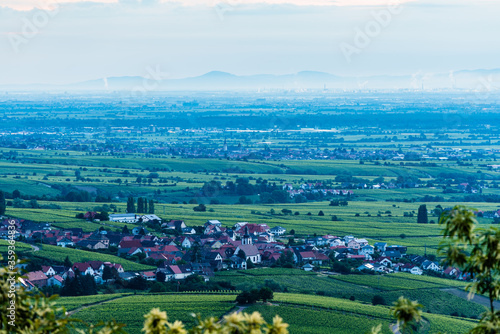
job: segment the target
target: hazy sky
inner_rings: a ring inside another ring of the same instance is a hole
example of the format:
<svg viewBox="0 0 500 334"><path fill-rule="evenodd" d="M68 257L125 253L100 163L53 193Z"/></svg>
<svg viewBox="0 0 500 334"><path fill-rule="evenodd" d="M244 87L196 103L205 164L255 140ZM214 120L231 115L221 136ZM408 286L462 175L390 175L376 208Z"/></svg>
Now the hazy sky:
<svg viewBox="0 0 500 334"><path fill-rule="evenodd" d="M178 2L149 0L103 0L91 2L72 1L0 0L0 84L43 83L68 83L113 76L148 75L148 68L159 68L173 78L193 76L216 70L242 75L267 73L282 74L307 70L322 71L340 75L399 74L447 72L461 69L500 68L500 45L498 37L500 30L500 1L468 1L416 0L390 6L386 1L372 0L337 1L325 0L195 0Z"/></svg>

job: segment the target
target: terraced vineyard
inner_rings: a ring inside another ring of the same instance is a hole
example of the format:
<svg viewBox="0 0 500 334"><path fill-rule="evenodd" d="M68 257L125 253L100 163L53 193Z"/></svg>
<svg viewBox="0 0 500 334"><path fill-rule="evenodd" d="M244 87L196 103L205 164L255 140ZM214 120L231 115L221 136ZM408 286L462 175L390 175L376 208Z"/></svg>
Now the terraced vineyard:
<svg viewBox="0 0 500 334"><path fill-rule="evenodd" d="M62 297L57 300L57 305L65 307L66 311L71 311L77 309L81 307L85 307L89 305L98 303L113 299L120 298L130 294L124 293L117 293L119 294L114 294L94 295L88 296L66 297Z"/></svg>
<svg viewBox="0 0 500 334"><path fill-rule="evenodd" d="M220 272L211 280L220 281L230 281L240 290L267 285L277 286L291 293L310 295L323 295L342 300L353 298L364 303L371 303L373 297L377 295L383 297L387 305L391 304L401 296L416 300L423 304L425 311L446 315L457 314L465 317L478 318L486 309L482 306L468 301L441 290L445 288L461 288L465 286L464 282L446 279L400 273L381 276L363 275L353 275L329 276L302 271L295 269L279 269L280 274L263 276L267 269L254 269L246 271L230 272Z"/></svg>
<svg viewBox="0 0 500 334"><path fill-rule="evenodd" d="M364 333L369 333L372 327L376 326L381 323L384 327L383 333L391 333L388 328L390 321L386 319L373 318L350 313L335 312L323 309L313 309L310 307L285 305L275 306L258 305L247 308L246 312L258 311L263 315L266 321L270 322L277 313L290 325L289 330L291 334L341 334Z"/></svg>
<svg viewBox="0 0 500 334"><path fill-rule="evenodd" d="M418 280L414 280L404 277L399 277L395 275L340 275L338 276L334 276L334 279L343 281L359 285L375 287L376 289L388 291L397 290L428 289L437 288L445 285Z"/></svg>
<svg viewBox="0 0 500 334"><path fill-rule="evenodd" d="M258 310L271 319L274 314L280 314L291 326L291 333L350 333L345 329L349 329L353 333L364 333L377 324L382 323L384 327L384 332L389 334L388 324L394 322L387 306L373 306L350 301L333 298L317 296L307 296L299 294L287 294L277 293L273 302L279 306L272 307L266 306L256 306L248 310ZM421 333L430 333L443 332L450 333L463 333L474 326L475 321L440 315L424 313L424 321Z"/></svg>
<svg viewBox="0 0 500 334"><path fill-rule="evenodd" d="M113 319L126 324L126 330L131 334L140 334L144 319L143 315L150 311L152 308L157 307L167 312L169 320L180 320L187 324L194 324L191 313L195 312L204 317L212 316L221 317L234 308L235 295L230 294L226 295L218 294L211 295L207 294L164 294L160 295L137 295L129 296L107 302L80 310L74 316L87 322L94 323L101 321Z"/></svg>

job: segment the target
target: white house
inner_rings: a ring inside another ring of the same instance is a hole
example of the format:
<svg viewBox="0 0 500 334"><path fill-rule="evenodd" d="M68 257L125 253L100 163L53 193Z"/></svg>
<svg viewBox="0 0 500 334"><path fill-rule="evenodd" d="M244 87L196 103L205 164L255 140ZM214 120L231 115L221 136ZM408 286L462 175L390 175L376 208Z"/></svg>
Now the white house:
<svg viewBox="0 0 500 334"><path fill-rule="evenodd" d="M64 247L69 246L73 246L75 245L73 241L66 237L62 237L61 239L57 241L57 246Z"/></svg>
<svg viewBox="0 0 500 334"><path fill-rule="evenodd" d="M190 239L191 238L186 237L183 237L181 242L181 246L184 248L190 249L192 247L192 243Z"/></svg>
<svg viewBox="0 0 500 334"><path fill-rule="evenodd" d="M271 233L278 236L284 235L286 233L286 229L280 226L276 226L270 229L270 233Z"/></svg>
<svg viewBox="0 0 500 334"><path fill-rule="evenodd" d="M420 267L416 266L412 268L411 268L409 272L412 274L418 275L422 275L423 274L423 270Z"/></svg>
<svg viewBox="0 0 500 334"><path fill-rule="evenodd" d="M301 267L304 271L310 271L314 270L314 266L312 264L308 263L306 264Z"/></svg>
<svg viewBox="0 0 500 334"><path fill-rule="evenodd" d="M374 254L374 247L370 245L366 245L362 247L361 247L358 252L361 255L370 255Z"/></svg>
<svg viewBox="0 0 500 334"><path fill-rule="evenodd" d="M42 266L42 272L47 276L52 276L56 275L56 273L54 269L53 270L52 266Z"/></svg>
<svg viewBox="0 0 500 334"><path fill-rule="evenodd" d="M434 262L427 260L423 262L422 265L423 270L427 270L440 271L441 267L440 269L439 265Z"/></svg>

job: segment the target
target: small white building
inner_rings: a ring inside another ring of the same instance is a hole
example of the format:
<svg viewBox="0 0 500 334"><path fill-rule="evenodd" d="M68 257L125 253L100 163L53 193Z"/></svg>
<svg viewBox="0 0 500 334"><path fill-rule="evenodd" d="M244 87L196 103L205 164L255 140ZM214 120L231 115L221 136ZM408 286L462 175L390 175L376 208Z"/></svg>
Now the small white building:
<svg viewBox="0 0 500 334"><path fill-rule="evenodd" d="M137 223L139 219L141 216L134 213L129 213L125 214L111 214L109 215L109 219L110 221L126 223Z"/></svg>
<svg viewBox="0 0 500 334"><path fill-rule="evenodd" d="M286 229L280 226L276 226L272 228L268 231L276 236L280 236L285 234L286 233Z"/></svg>

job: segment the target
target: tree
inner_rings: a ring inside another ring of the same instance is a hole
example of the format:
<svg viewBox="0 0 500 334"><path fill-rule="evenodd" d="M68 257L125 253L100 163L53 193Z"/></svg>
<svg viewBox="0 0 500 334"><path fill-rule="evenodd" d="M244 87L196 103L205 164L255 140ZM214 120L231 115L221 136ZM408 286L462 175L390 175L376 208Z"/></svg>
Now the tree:
<svg viewBox="0 0 500 334"><path fill-rule="evenodd" d="M286 249L280 256L277 261L277 265L283 267L289 268L293 268L294 260L294 255L292 250L288 249Z"/></svg>
<svg viewBox="0 0 500 334"><path fill-rule="evenodd" d="M262 287L259 291L259 299L263 300L263 302L268 302L266 301L271 300L274 298L273 293L273 291L268 287Z"/></svg>
<svg viewBox="0 0 500 334"><path fill-rule="evenodd" d="M129 230L127 225L124 225L122 229L122 233L125 234L130 234Z"/></svg>
<svg viewBox="0 0 500 334"><path fill-rule="evenodd" d="M13 191L12 196L13 199L20 198L21 198L21 194L19 190L17 190L17 189Z"/></svg>
<svg viewBox="0 0 500 334"><path fill-rule="evenodd" d="M104 266L103 272L102 279L107 282L108 280L113 278L113 274L110 266Z"/></svg>
<svg viewBox="0 0 500 334"><path fill-rule="evenodd" d="M420 205L418 210L417 223L426 224L428 223L428 218L427 209L425 204L421 205Z"/></svg>
<svg viewBox="0 0 500 334"><path fill-rule="evenodd" d="M144 211L143 198L141 197L140 196L137 200L137 213L143 213Z"/></svg>
<svg viewBox="0 0 500 334"><path fill-rule="evenodd" d="M103 211L96 217L101 221L109 221L109 216L108 212L104 211Z"/></svg>
<svg viewBox="0 0 500 334"><path fill-rule="evenodd" d="M162 271L158 271L156 274L156 281L159 282L165 282L166 278L166 274Z"/></svg>
<svg viewBox="0 0 500 334"><path fill-rule="evenodd" d="M149 202L149 214L153 214L155 213L154 202L152 198Z"/></svg>
<svg viewBox="0 0 500 334"><path fill-rule="evenodd" d="M139 275L131 279L128 284L128 288L136 290L144 290L148 288L148 282L143 277Z"/></svg>
<svg viewBox="0 0 500 334"><path fill-rule="evenodd" d="M206 210L206 206L203 204L199 204L199 205L194 207L193 210L199 212L205 212Z"/></svg>
<svg viewBox="0 0 500 334"><path fill-rule="evenodd" d="M474 215L474 211L463 206L456 206L451 210L445 211L441 217L439 224L444 225L443 234L444 239L438 253L445 256L445 264L460 268L464 274L475 279L465 287L472 294L478 293L489 297L490 308L482 317L479 323L471 332L476 333L500 333L500 326L499 311L495 309L494 301L500 297L500 229L495 227L476 229L478 223Z"/></svg>
<svg viewBox="0 0 500 334"><path fill-rule="evenodd" d="M73 265L71 261L70 261L68 256L66 256L66 258L64 260L64 267L69 268L71 268Z"/></svg>
<svg viewBox="0 0 500 334"><path fill-rule="evenodd" d="M144 198L143 200L144 210L143 208L143 213L148 213L148 202L147 198Z"/></svg>
<svg viewBox="0 0 500 334"><path fill-rule="evenodd" d="M1 215L5 214L6 210L6 206L5 195L3 191L0 191L0 215Z"/></svg>
<svg viewBox="0 0 500 334"><path fill-rule="evenodd" d="M318 216L324 216L324 213L321 209L318 214Z"/></svg>
<svg viewBox="0 0 500 334"><path fill-rule="evenodd" d="M247 268L247 269L251 269L255 268L255 264L250 260L250 258L246 260Z"/></svg>
<svg viewBox="0 0 500 334"><path fill-rule="evenodd" d="M134 198L130 196L127 201L127 213L135 213L135 202Z"/></svg>

